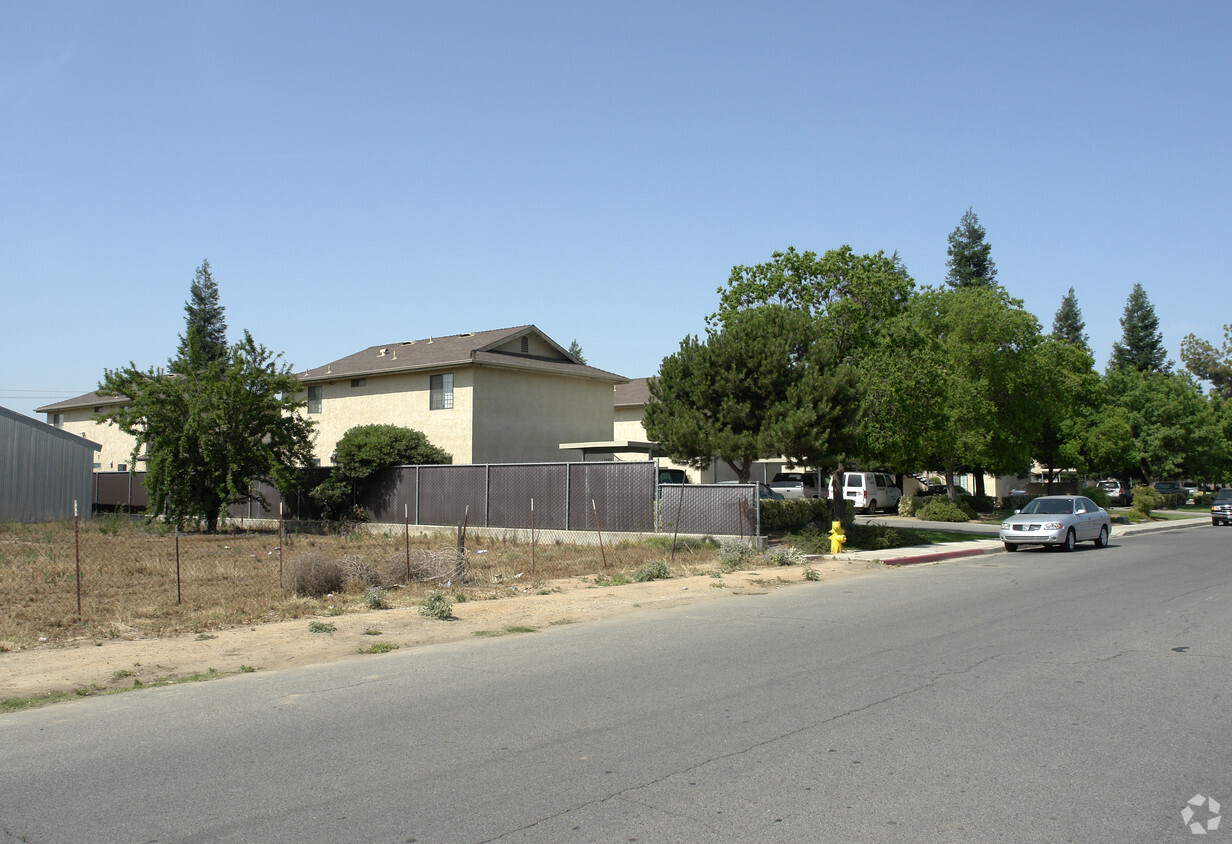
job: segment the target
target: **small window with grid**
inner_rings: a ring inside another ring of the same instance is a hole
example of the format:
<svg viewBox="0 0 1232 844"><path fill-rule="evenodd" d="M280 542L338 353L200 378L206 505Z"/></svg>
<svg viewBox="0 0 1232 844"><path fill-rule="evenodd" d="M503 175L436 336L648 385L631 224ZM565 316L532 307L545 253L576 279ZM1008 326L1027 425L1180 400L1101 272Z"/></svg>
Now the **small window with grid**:
<svg viewBox="0 0 1232 844"><path fill-rule="evenodd" d="M442 374L430 376L430 410L453 409L453 373Z"/></svg>

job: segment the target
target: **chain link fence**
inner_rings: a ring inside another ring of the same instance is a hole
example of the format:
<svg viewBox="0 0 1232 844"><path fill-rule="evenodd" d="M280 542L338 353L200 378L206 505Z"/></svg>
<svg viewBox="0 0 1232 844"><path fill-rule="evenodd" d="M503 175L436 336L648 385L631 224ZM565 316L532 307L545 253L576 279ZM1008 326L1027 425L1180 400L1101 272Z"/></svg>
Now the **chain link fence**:
<svg viewBox="0 0 1232 844"><path fill-rule="evenodd" d="M0 598L7 611L0 615L0 649L87 638L125 638L207 631L213 628L333 612L365 603L392 606L417 604L432 590L445 590L461 600L487 599L550 589L549 581L560 578L636 579L638 570L655 563L669 564L677 574L715 563L717 543L665 535L649 536L597 529L582 531L538 527L539 514L528 511L526 528L471 529L464 519L452 528L432 529L410 523L343 525L318 521L265 521L264 526L215 534L180 533L160 523L118 514L86 521L37 525L0 524ZM474 503L472 487L450 501L450 509ZM589 516L602 527L605 512L596 503Z"/></svg>

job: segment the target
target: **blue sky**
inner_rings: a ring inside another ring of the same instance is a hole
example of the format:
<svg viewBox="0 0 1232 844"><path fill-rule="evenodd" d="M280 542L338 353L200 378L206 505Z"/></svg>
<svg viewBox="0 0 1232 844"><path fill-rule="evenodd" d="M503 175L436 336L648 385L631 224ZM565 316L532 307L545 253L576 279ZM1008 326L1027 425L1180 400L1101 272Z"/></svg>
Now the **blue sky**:
<svg viewBox="0 0 1232 844"><path fill-rule="evenodd" d="M1133 283L1144 284L1173 359L1188 332L1218 343L1232 314L1226 299L1229 234L1232 5L1223 0L1004 4L975 3L367 2L0 2L0 351L9 364L0 380L0 404L20 412L95 389L106 367L162 365L175 351L194 269L210 260L233 341L246 329L300 372L379 343L534 323L565 347L576 338L590 364L630 377L651 375L686 334L701 332L733 265L759 263L783 247L898 252L918 284L939 284L945 275L947 237L970 206L986 228L1000 282L1048 327L1067 289L1075 287L1099 367L1104 366Z"/></svg>

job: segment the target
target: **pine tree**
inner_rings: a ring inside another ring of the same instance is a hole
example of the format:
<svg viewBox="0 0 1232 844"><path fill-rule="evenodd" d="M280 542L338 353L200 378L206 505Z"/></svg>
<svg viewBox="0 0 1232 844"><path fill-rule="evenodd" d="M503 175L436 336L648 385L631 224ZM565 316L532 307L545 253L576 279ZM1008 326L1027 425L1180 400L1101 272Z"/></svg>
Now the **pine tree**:
<svg viewBox="0 0 1232 844"><path fill-rule="evenodd" d="M575 338L571 343L571 344L568 350L569 354L576 358L581 364L586 364L586 359L583 354L582 348L577 340Z"/></svg>
<svg viewBox="0 0 1232 844"><path fill-rule="evenodd" d="M1056 340L1068 343L1090 353L1089 338L1085 331L1085 323L1078 305L1075 290L1070 287L1054 317L1051 336Z"/></svg>
<svg viewBox="0 0 1232 844"><path fill-rule="evenodd" d="M954 288L979 287L991 287L996 281L996 267L990 256L991 246L985 240L986 233L973 209L969 208L954 231L949 236L946 282Z"/></svg>
<svg viewBox="0 0 1232 844"><path fill-rule="evenodd" d="M1158 330L1159 320L1141 284L1135 284L1128 299L1120 322L1123 331L1121 341L1114 343L1109 364L1110 369L1128 368L1142 372L1168 373L1172 369L1162 339L1162 333Z"/></svg>
<svg viewBox="0 0 1232 844"><path fill-rule="evenodd" d="M180 336L180 341L176 356L170 363L171 371L181 373L208 363L224 360L228 353L226 334L227 328L223 307L219 302L219 289L211 274L207 259L197 269L190 290L190 298L185 305L186 334Z"/></svg>

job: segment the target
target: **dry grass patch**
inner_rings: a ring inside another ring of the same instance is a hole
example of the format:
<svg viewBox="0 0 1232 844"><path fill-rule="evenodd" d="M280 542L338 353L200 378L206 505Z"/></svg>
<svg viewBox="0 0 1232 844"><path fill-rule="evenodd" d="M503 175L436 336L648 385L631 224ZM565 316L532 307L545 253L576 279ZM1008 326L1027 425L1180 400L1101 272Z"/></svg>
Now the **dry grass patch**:
<svg viewBox="0 0 1232 844"><path fill-rule="evenodd" d="M497 537L468 537L460 559L452 533L378 535L362 529L345 534L279 534L275 531L238 531L211 535L174 533L143 523L111 518L73 524L0 525L0 600L7 610L0 618L0 651L93 640L161 637L314 616L330 616L372 609L375 602L390 608L419 606L434 591L456 603L544 593L554 580L586 577L612 584L631 581L638 572L666 565L671 541L605 542L604 547L547 542L535 546ZM680 577L715 568L719 561L714 543L678 544L667 576Z"/></svg>

